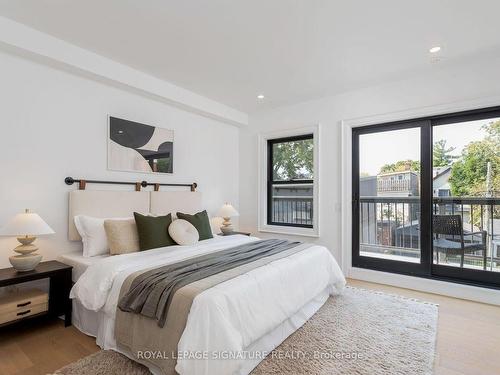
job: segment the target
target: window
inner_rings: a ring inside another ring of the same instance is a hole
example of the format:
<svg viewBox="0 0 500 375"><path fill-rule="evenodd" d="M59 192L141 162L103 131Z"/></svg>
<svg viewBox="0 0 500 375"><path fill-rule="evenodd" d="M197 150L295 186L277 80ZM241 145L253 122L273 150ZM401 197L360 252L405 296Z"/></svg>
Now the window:
<svg viewBox="0 0 500 375"><path fill-rule="evenodd" d="M314 162L314 145L312 133L307 135L268 140L268 196L267 225L274 225L291 226L309 228L313 228L313 214Z"/></svg>
<svg viewBox="0 0 500 375"><path fill-rule="evenodd" d="M318 189L318 173L319 169L318 160L319 125L309 127L275 132L260 135L260 177L259 200L259 231L277 233L318 237L319 232Z"/></svg>
<svg viewBox="0 0 500 375"><path fill-rule="evenodd" d="M438 196L441 197L446 197L450 196L450 190L444 189L439 189L438 192Z"/></svg>

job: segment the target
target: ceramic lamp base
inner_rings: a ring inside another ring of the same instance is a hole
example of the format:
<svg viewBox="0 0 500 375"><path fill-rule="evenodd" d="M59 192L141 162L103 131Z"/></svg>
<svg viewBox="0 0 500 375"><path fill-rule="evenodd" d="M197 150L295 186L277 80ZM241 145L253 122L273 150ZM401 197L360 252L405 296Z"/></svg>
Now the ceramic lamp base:
<svg viewBox="0 0 500 375"><path fill-rule="evenodd" d="M223 226L220 227L222 233L225 234L229 234L233 232L234 230L234 229L231 224L230 219L231 218L225 217L224 219Z"/></svg>
<svg viewBox="0 0 500 375"><path fill-rule="evenodd" d="M223 226L220 228L222 233L225 234L229 234L233 232L234 230L235 229L231 226L229 226L227 227Z"/></svg>
<svg viewBox="0 0 500 375"><path fill-rule="evenodd" d="M34 269L38 265L42 259L42 255L32 253L32 254L19 255L9 256L9 260L11 264L17 271L21 272L30 271Z"/></svg>
<svg viewBox="0 0 500 375"><path fill-rule="evenodd" d="M39 264L42 259L42 255L36 254L35 255L35 251L38 250L37 246L31 244L35 241L36 237L32 236L26 236L22 237L18 237L17 239L22 244L18 246L13 250L20 255L15 255L8 258L13 267L19 272L31 271Z"/></svg>

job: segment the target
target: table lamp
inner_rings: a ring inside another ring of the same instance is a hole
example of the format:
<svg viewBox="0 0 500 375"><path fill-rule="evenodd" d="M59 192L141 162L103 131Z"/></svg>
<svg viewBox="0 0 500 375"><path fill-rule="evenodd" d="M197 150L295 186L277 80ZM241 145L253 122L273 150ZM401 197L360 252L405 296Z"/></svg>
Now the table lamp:
<svg viewBox="0 0 500 375"><path fill-rule="evenodd" d="M233 228L231 224L230 219L232 217L239 216L239 214L236 210L231 204L227 203L225 203L221 208L218 213L218 215L223 217L224 221L222 227L220 228L222 232L222 233L227 234L233 232Z"/></svg>
<svg viewBox="0 0 500 375"><path fill-rule="evenodd" d="M35 254L38 247L33 244L36 238L35 235L43 235L56 233L50 227L38 214L30 212L27 208L24 213L15 215L4 227L0 229L0 235L5 236L16 236L21 245L18 246L13 250L20 255L14 255L9 257L9 261L16 270L21 272L33 270L41 261L43 255Z"/></svg>

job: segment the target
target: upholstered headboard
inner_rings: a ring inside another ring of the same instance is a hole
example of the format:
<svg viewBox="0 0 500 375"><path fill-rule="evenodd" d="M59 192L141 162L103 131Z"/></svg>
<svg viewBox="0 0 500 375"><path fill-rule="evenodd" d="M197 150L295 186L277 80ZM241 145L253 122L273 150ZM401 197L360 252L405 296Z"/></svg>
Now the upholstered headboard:
<svg viewBox="0 0 500 375"><path fill-rule="evenodd" d="M69 209L68 234L69 240L74 241L82 240L76 229L73 218L77 215L84 215L101 218L126 217L133 217L133 212L140 212L145 213L149 212L150 202L149 192L111 191L83 190L69 192Z"/></svg>
<svg viewBox="0 0 500 375"><path fill-rule="evenodd" d="M77 190L69 192L68 237L70 241L76 241L81 240L74 223L74 217L77 215L84 215L102 218L124 217L133 217L134 212L158 214L166 214L170 213L174 214L178 211L188 213L195 213L203 209L201 192L181 191L125 191Z"/></svg>
<svg viewBox="0 0 500 375"><path fill-rule="evenodd" d="M155 192L150 192L150 211L152 214L159 215L171 213L175 215L176 212L180 212L192 214L203 210L202 197L201 192L177 191L159 191Z"/></svg>

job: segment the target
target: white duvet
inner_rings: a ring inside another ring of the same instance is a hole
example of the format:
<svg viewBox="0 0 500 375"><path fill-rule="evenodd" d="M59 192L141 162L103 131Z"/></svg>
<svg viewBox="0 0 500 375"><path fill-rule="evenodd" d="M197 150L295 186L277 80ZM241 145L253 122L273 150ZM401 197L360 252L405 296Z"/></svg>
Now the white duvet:
<svg viewBox="0 0 500 375"><path fill-rule="evenodd" d="M278 326L326 289L331 294L339 293L345 285L345 279L337 263L332 255L325 247L316 245L306 250L273 262L215 286L201 293L194 299L188 318L187 324L179 343L178 348L180 355L177 361L176 371L181 374L233 374L238 372L244 360L239 353L245 353L245 349ZM105 349L116 349L113 334L114 320L121 285L131 273L154 266L160 266L203 254L220 250L258 239L254 237L235 235L226 237L217 236L213 239L202 241L193 246L175 246L116 256L108 257L89 267L76 283L71 291L71 296L87 309L100 312L105 318L108 329L107 337L97 337L98 343ZM236 356L236 359L228 360L227 356ZM195 356L202 359L191 359Z"/></svg>

